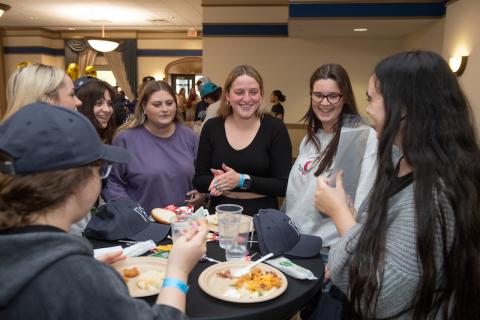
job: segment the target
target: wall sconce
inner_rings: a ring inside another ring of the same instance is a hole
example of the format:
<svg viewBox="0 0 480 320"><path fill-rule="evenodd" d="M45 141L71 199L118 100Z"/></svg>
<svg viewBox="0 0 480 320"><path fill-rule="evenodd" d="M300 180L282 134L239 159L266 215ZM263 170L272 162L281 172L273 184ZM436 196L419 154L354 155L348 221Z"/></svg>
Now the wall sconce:
<svg viewBox="0 0 480 320"><path fill-rule="evenodd" d="M451 57L449 60L449 65L453 73L458 77L462 75L465 70L468 58L468 56L460 56L462 57L457 56L455 57Z"/></svg>

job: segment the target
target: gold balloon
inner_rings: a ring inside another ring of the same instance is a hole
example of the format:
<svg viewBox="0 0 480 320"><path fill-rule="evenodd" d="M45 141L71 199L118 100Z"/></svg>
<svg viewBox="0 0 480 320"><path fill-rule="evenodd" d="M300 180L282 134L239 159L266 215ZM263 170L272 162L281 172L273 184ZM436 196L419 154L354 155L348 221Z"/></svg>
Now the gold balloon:
<svg viewBox="0 0 480 320"><path fill-rule="evenodd" d="M74 82L76 80L79 78L80 74L80 70L78 64L74 63L70 63L67 68L66 72Z"/></svg>
<svg viewBox="0 0 480 320"><path fill-rule="evenodd" d="M21 69L27 66L32 64L32 62L30 61L23 61L19 63L16 66L17 69Z"/></svg>
<svg viewBox="0 0 480 320"><path fill-rule="evenodd" d="M93 66L87 66L84 71L85 75L88 76L97 77L97 73L95 67Z"/></svg>

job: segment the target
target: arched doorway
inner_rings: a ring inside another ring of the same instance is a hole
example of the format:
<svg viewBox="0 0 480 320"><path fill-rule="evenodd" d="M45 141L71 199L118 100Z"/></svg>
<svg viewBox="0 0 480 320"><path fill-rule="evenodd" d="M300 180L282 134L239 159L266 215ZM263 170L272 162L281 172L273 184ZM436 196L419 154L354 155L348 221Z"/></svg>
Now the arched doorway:
<svg viewBox="0 0 480 320"><path fill-rule="evenodd" d="M195 84L195 75L202 75L202 66L203 62L201 57L186 57L174 61L168 64L165 68L165 78L170 80L173 89L174 89L177 94L181 88L185 88L187 95L189 91Z"/></svg>

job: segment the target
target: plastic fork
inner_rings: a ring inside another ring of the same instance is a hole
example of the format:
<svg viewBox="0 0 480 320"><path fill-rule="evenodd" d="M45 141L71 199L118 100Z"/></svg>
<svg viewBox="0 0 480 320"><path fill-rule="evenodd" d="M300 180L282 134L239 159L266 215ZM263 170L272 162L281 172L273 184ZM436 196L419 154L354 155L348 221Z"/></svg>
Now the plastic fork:
<svg viewBox="0 0 480 320"><path fill-rule="evenodd" d="M240 277L249 272L251 268L257 265L273 256L273 253L270 253L268 254L256 261L244 267L236 269L234 269L231 271L231 275L234 277Z"/></svg>

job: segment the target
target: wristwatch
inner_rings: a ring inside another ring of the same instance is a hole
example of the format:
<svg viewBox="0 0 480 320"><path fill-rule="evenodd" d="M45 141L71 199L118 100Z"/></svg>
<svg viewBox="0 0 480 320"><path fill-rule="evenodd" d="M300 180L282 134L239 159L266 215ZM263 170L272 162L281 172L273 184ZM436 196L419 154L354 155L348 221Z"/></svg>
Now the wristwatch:
<svg viewBox="0 0 480 320"><path fill-rule="evenodd" d="M246 190L251 188L251 177L249 175L245 174L243 174L243 182L241 187L239 188Z"/></svg>

